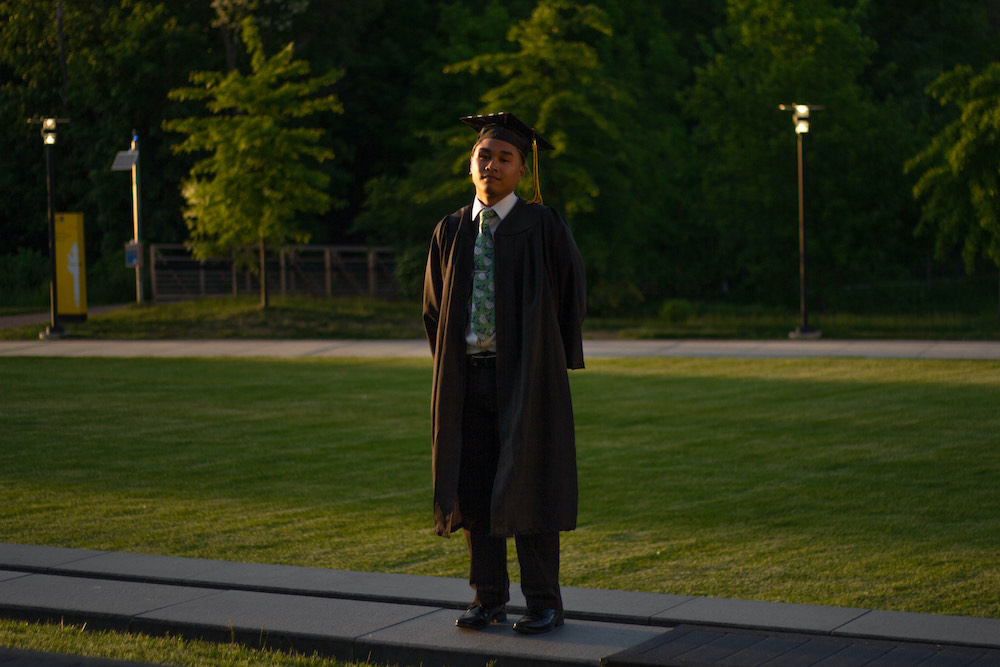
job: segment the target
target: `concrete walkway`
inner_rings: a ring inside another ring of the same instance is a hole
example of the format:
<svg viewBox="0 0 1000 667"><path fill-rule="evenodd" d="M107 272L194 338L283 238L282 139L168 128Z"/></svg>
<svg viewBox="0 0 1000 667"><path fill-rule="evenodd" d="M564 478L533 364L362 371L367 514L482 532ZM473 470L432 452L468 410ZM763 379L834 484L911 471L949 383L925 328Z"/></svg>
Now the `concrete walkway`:
<svg viewBox="0 0 1000 667"><path fill-rule="evenodd" d="M88 628L190 637L222 642L234 641L383 664L460 666L493 664L505 666L579 665L625 667L644 665L759 665L772 658L785 665L1000 665L1000 620L794 604L564 587L567 624L547 635L526 638L513 632L509 621L479 632L460 630L453 623L472 594L463 579L345 571L0 543L0 615L34 621L86 623ZM105 662L65 662L73 658L34 654L35 662L15 664L114 664ZM509 610L515 619L524 610L524 600L514 585ZM16 653L0 648L0 665Z"/></svg>
<svg viewBox="0 0 1000 667"><path fill-rule="evenodd" d="M346 357L369 358L430 358L429 348L425 340L252 340L238 339L164 340L108 340L66 338L58 340L18 341L0 341L0 356L93 357L264 357L271 358ZM645 357L718 357L741 358L838 357L942 359L981 359L1000 360L1000 341L850 340L818 339L814 340L584 340L584 350L586 358Z"/></svg>

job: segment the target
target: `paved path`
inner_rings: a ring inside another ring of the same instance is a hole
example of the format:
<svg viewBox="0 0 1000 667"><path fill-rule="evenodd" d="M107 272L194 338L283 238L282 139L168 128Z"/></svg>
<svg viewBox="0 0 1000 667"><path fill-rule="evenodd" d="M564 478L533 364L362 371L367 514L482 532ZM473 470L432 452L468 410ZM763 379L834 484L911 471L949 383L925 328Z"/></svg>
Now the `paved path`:
<svg viewBox="0 0 1000 667"><path fill-rule="evenodd" d="M463 579L347 571L0 543L0 615L37 621L84 623L91 628L260 644L381 664L450 666L495 664L539 667L543 665L631 667L679 664L749 666L777 657L779 664L874 665L1000 665L1000 620L757 601L563 587L567 624L547 635L526 638L513 632L509 621L479 632L459 630L453 624L472 594ZM53 667L82 663L66 657L35 655L29 664ZM524 610L524 599L514 585L508 614L516 619ZM14 652L0 648L0 666Z"/></svg>
<svg viewBox="0 0 1000 667"><path fill-rule="evenodd" d="M241 339L191 340L107 340L65 338L60 340L32 341L0 341L0 356L97 357L260 357L283 358L329 357L388 358L430 358L429 348L424 340L387 341L383 340L245 340ZM811 357L915 358L920 359L981 359L1000 360L1000 341L840 340L820 339L816 340L775 340L753 341L723 340L584 340L585 358L636 357L721 357L744 358Z"/></svg>
<svg viewBox="0 0 1000 667"><path fill-rule="evenodd" d="M958 359L1000 359L1000 341L861 340L819 339L753 340L587 340L584 344L586 357L723 357L746 358L785 357L840 357ZM0 356L243 357L297 358L302 357L403 357L429 358L429 348L424 340L396 341L332 340L96 340L68 337L60 340L31 341L0 341ZM0 317L0 327L48 323L51 317L47 312ZM94 315L112 311L128 304L91 307L88 314Z"/></svg>

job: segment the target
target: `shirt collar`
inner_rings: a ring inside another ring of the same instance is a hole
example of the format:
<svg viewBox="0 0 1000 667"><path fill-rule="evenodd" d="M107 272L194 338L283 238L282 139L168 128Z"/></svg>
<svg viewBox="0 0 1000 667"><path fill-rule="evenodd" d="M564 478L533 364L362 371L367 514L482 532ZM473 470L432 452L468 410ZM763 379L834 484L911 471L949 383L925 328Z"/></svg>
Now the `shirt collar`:
<svg viewBox="0 0 1000 667"><path fill-rule="evenodd" d="M518 200L517 194L513 192L492 207L486 206L476 198L473 205L472 212L472 217L475 221L481 210L485 208L491 208L497 215L497 224L507 216L516 204Z"/></svg>

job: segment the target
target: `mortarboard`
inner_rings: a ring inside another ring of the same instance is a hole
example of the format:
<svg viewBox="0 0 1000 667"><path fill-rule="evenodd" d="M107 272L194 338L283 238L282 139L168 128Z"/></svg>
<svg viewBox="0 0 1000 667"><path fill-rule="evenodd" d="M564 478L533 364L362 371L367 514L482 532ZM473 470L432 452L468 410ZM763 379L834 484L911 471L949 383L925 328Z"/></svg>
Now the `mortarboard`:
<svg viewBox="0 0 1000 667"><path fill-rule="evenodd" d="M460 121L478 132L477 143L486 138L493 138L508 142L516 147L526 161L529 150L532 156L532 171L535 194L530 203L542 203L539 187L538 176L538 151L553 150L553 146L513 114L505 112L499 113L461 117Z"/></svg>

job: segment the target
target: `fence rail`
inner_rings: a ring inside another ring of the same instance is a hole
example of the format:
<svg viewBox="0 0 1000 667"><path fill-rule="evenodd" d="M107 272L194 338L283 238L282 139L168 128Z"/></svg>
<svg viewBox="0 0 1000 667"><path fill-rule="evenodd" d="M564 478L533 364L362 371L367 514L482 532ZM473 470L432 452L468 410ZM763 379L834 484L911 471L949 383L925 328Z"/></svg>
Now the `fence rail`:
<svg viewBox="0 0 1000 667"><path fill-rule="evenodd" d="M397 292L394 256L390 247L303 245L282 247L276 256L268 256L265 261L269 291L283 295L335 296L358 295L393 297ZM260 285L257 270L240 268L232 258L195 259L183 244L152 244L149 251L152 297L155 302L215 296L254 294L259 293Z"/></svg>

